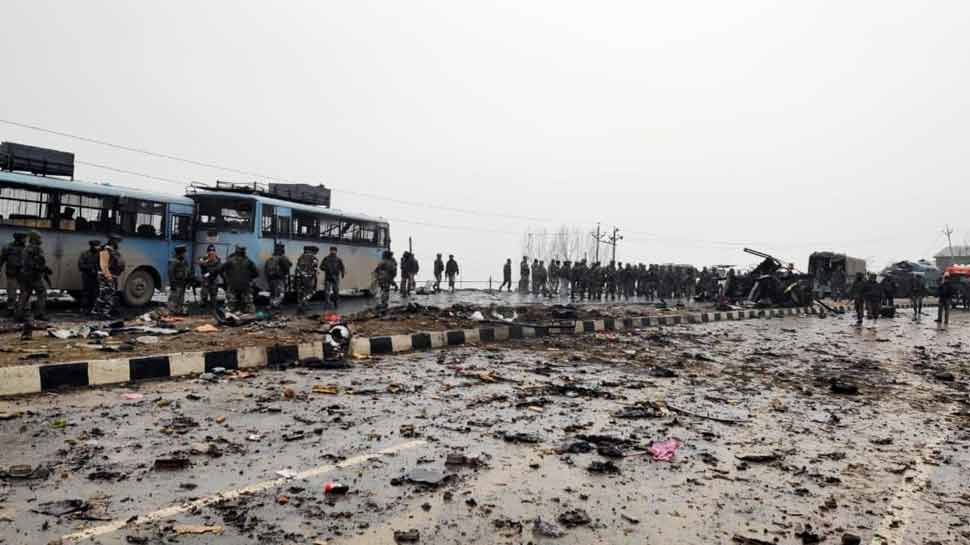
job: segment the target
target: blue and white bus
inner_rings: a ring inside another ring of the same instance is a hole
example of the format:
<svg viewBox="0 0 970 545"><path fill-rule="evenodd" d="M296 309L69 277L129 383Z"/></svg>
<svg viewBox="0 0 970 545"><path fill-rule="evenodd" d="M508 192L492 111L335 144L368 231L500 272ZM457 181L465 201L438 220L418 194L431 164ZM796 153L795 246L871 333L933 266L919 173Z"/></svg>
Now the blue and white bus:
<svg viewBox="0 0 970 545"><path fill-rule="evenodd" d="M77 266L80 254L88 248L88 241L94 238L106 243L109 233L123 237L122 248L127 267L118 284L124 300L130 306L143 306L151 300L156 289L167 287L167 264L177 244L190 244L193 239L194 202L187 197L134 190L128 188L4 171L0 171L0 241L4 244L12 240L13 233L35 231L41 235L49 265L54 272L51 276L51 287L78 295L81 289L80 273ZM5 276L0 273L0 284L5 288Z"/></svg>
<svg viewBox="0 0 970 545"><path fill-rule="evenodd" d="M248 255L262 271L266 260L272 256L275 243L284 245L286 254L295 265L305 246L313 245L319 247L321 260L332 246L336 248L345 265L346 275L340 286L342 293L374 294L375 289L373 272L381 260L382 252L390 247L389 223L383 219L336 210L323 206L303 203L277 198L255 185L226 184L221 182L214 187L196 186L188 195L196 204L196 229L194 255L204 256L208 245L216 246L218 255L224 259L239 245L246 247ZM261 291L269 288L264 273L255 282Z"/></svg>

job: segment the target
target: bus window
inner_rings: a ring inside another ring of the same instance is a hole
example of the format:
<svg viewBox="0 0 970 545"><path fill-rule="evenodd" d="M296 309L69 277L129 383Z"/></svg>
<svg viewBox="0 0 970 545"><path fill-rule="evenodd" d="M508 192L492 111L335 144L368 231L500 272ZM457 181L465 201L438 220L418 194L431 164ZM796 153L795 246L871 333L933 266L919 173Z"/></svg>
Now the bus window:
<svg viewBox="0 0 970 545"><path fill-rule="evenodd" d="M0 191L0 223L8 225L14 225L32 228L46 229L51 227L49 203L50 203L50 193L16 186L1 186Z"/></svg>
<svg viewBox="0 0 970 545"><path fill-rule="evenodd" d="M115 230L126 236L130 236L146 238L165 238L164 221L166 207L164 203L131 199L125 199L119 208L121 213L116 216Z"/></svg>
<svg viewBox="0 0 970 545"><path fill-rule="evenodd" d="M340 239L347 241L351 241L355 240L356 234L360 226L352 222L341 222Z"/></svg>
<svg viewBox="0 0 970 545"><path fill-rule="evenodd" d="M116 199L112 197L107 197L64 192L59 195L60 204L59 209L59 226L61 230L89 233L107 233L114 220L114 211Z"/></svg>
<svg viewBox="0 0 970 545"><path fill-rule="evenodd" d="M373 225L360 225L356 227L354 241L370 244L376 243L376 233L378 232L378 228Z"/></svg>
<svg viewBox="0 0 970 545"><path fill-rule="evenodd" d="M294 211L292 220L293 238L311 239L311 240L320 238L320 218L314 214L300 213Z"/></svg>
<svg viewBox="0 0 970 545"><path fill-rule="evenodd" d="M192 220L191 216L185 215L173 215L172 240L179 241L192 241L192 233L191 224Z"/></svg>
<svg viewBox="0 0 970 545"><path fill-rule="evenodd" d="M222 198L204 198L198 200L199 228L204 229L211 229L219 231L227 231L252 232L253 226L253 213L254 201L244 199Z"/></svg>
<svg viewBox="0 0 970 545"><path fill-rule="evenodd" d="M261 228L262 236L268 238L273 238L275 231L274 219L275 211L275 207L272 205L263 204L262 209Z"/></svg>
<svg viewBox="0 0 970 545"><path fill-rule="evenodd" d="M290 238L290 232L291 218L284 216L280 216L276 218L276 229L275 234L277 238Z"/></svg>
<svg viewBox="0 0 970 545"><path fill-rule="evenodd" d="M321 227L321 238L334 240L340 238L340 222L336 220L323 220L326 222Z"/></svg>

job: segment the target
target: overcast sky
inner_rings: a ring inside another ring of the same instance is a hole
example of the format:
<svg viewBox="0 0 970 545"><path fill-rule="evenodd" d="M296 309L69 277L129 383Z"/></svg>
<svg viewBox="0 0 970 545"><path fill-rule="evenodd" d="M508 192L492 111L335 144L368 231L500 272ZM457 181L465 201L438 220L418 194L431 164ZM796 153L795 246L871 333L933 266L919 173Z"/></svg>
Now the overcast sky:
<svg viewBox="0 0 970 545"><path fill-rule="evenodd" d="M3 8L0 118L334 188L334 207L389 217L396 251L412 236L426 272L436 251L456 254L470 281L500 275L504 258L520 256L522 233L532 227L616 225L626 237L617 250L622 261L748 264L741 247L748 244L804 265L811 250L831 249L867 259L872 270L894 260L928 257L945 245L944 223L956 227L954 245L968 239L967 132L970 122L970 3L957 1L669 2L462 1L244 2L61 2L5 0ZM244 176L153 158L0 124L0 139L75 151L79 160L186 181L252 180ZM179 192L180 186L79 165L77 177ZM475 211L464 213L405 205L348 194L346 190Z"/></svg>

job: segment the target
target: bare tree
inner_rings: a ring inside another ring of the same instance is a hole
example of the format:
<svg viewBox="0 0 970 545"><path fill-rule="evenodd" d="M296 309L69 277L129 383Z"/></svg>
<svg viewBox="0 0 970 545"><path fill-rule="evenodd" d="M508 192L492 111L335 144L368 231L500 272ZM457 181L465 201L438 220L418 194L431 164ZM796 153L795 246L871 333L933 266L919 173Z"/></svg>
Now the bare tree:
<svg viewBox="0 0 970 545"><path fill-rule="evenodd" d="M563 224L555 230L551 231L544 227L532 227L523 234L522 243L522 255L527 256L530 261L537 259L549 262L554 259L567 260L575 262L585 258L592 258L595 252L595 240L589 235L588 230L582 227Z"/></svg>

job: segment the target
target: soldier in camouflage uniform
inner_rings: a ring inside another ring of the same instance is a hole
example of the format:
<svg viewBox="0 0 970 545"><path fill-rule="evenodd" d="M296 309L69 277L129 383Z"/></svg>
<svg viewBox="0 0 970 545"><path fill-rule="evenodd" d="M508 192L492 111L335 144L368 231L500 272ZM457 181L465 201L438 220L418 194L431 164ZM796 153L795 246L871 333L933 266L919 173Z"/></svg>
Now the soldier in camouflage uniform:
<svg viewBox="0 0 970 545"><path fill-rule="evenodd" d="M338 308L339 304L340 280L345 277L346 271L344 264L341 258L337 256L338 249L332 246L329 250L329 255L322 260L319 269L324 272L324 289L325 303L332 304L334 309Z"/></svg>
<svg viewBox="0 0 970 545"><path fill-rule="evenodd" d="M304 252L297 261L296 270L296 274L298 305L298 313L303 314L309 301L315 293L317 289L317 271L319 266L317 256L319 249L315 246L304 246Z"/></svg>
<svg viewBox="0 0 970 545"><path fill-rule="evenodd" d="M604 270L604 275L606 287L606 299L615 300L617 295L617 286L621 279L622 263L620 269L617 269L617 265L615 261L611 261Z"/></svg>
<svg viewBox="0 0 970 545"><path fill-rule="evenodd" d="M122 238L115 236L111 236L107 244L100 250L99 257L98 296L93 309L92 314L105 319L110 318L115 308L115 294L117 290L117 281L125 269L125 262L118 248Z"/></svg>
<svg viewBox="0 0 970 545"><path fill-rule="evenodd" d="M222 263L216 252L216 247L210 244L207 248L207 255L200 258L199 265L202 278L201 294L202 304L211 311L216 307Z"/></svg>
<svg viewBox="0 0 970 545"><path fill-rule="evenodd" d="M30 305L30 299L32 294L36 296L35 311L32 316L39 320L47 320L46 313L46 292L48 286L45 281L53 271L47 266L45 256L41 245L43 241L38 233L30 233L29 238L30 244L24 249L22 265L18 280L21 288L16 315L18 320L24 320Z"/></svg>
<svg viewBox="0 0 970 545"><path fill-rule="evenodd" d="M16 314L19 304L18 293L19 283L18 279L20 274L25 246L26 233L18 232L13 234L14 240L5 246L0 254L0 267L4 267L5 271L6 281L7 311L12 315Z"/></svg>
<svg viewBox="0 0 970 545"><path fill-rule="evenodd" d="M177 315L185 315L185 295L187 286L191 279L192 275L191 265L186 258L187 247L180 245L175 248L175 257L170 260L168 270L169 284L168 307L170 313Z"/></svg>
<svg viewBox="0 0 970 545"><path fill-rule="evenodd" d="M226 297L228 310L239 313L255 313L253 297L252 281L260 275L255 263L247 257L245 246L237 246L233 255L228 258L222 266L221 272L225 282Z"/></svg>
<svg viewBox="0 0 970 545"><path fill-rule="evenodd" d="M557 259L553 259L550 263L548 273L548 278L549 290L551 294L559 294L560 272L560 264Z"/></svg>
<svg viewBox="0 0 970 545"><path fill-rule="evenodd" d="M81 310L84 315L92 312L98 293L98 282L99 256L101 244L100 240L89 240L89 249L81 254L78 261L78 269L81 275L82 285Z"/></svg>
<svg viewBox="0 0 970 545"><path fill-rule="evenodd" d="M286 292L286 285L292 264L285 254L285 246L277 243L274 247L274 253L272 257L267 260L264 267L270 293L270 308L276 310L280 309Z"/></svg>
<svg viewBox="0 0 970 545"><path fill-rule="evenodd" d="M570 294L572 274L572 265L569 260L565 260L559 269L561 290L559 294L568 296Z"/></svg>
<svg viewBox="0 0 970 545"><path fill-rule="evenodd" d="M374 271L379 286L381 290L381 302L378 308L385 309L388 307L391 285L397 274L397 264L392 251L387 250L383 252L382 260Z"/></svg>

